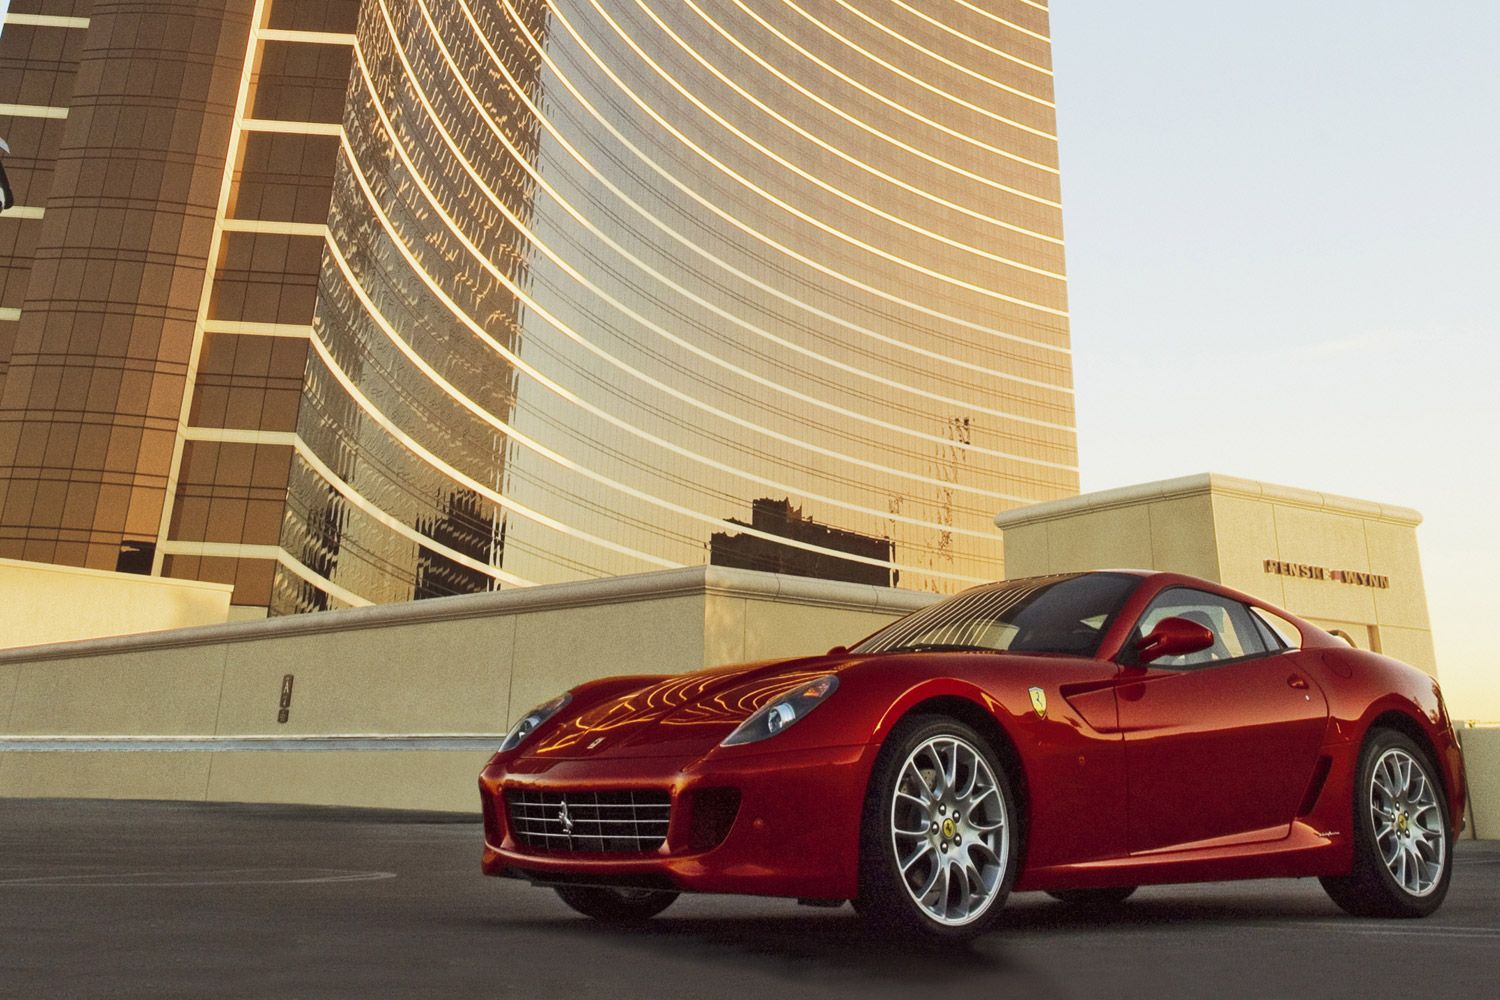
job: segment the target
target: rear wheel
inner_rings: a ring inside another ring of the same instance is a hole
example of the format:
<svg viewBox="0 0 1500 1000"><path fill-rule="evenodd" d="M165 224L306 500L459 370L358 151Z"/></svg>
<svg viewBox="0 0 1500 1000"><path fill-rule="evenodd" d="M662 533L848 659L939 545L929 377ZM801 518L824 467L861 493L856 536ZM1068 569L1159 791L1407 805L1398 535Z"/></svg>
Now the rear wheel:
<svg viewBox="0 0 1500 1000"><path fill-rule="evenodd" d="M1090 909L1104 909L1120 905L1134 893L1137 887L1127 887L1095 888L1047 891L1047 895L1071 906Z"/></svg>
<svg viewBox="0 0 1500 1000"><path fill-rule="evenodd" d="M1343 909L1356 916L1424 917L1436 910L1446 896L1452 871L1451 838L1446 799L1434 765L1410 738L1394 730L1378 729L1371 733L1362 751L1356 783L1354 810L1354 868L1349 875L1319 879L1331 898Z"/></svg>
<svg viewBox="0 0 1500 1000"><path fill-rule="evenodd" d="M554 888L561 899L575 911L603 922L624 923L645 921L663 911L676 900L678 893L669 891L638 889L576 886L559 886Z"/></svg>
<svg viewBox="0 0 1500 1000"><path fill-rule="evenodd" d="M867 796L862 829L860 913L884 929L939 939L969 939L981 933L996 920L1015 880L1020 843L1015 800L1011 784L991 745L970 727L946 716L916 716L902 722L891 734L875 766Z"/></svg>

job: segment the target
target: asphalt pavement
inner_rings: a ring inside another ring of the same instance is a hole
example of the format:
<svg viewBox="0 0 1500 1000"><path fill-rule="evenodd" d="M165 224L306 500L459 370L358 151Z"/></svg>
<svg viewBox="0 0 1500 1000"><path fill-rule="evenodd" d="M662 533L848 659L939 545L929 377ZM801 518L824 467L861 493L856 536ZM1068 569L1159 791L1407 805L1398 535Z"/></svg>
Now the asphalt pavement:
<svg viewBox="0 0 1500 1000"><path fill-rule="evenodd" d="M1500 842L1460 843L1449 900L1432 918L1416 921L1359 920L1342 915L1313 880L1280 880L1142 889L1124 908L1106 917L1081 914L1036 893L1012 896L998 930L965 949L921 949L870 937L850 909L809 909L787 901L685 895L664 914L638 929L607 928L574 915L548 890L479 874L481 826L470 818L307 808L45 800L0 800L0 998L329 997L734 998L898 995L943 1000L1000 997L1255 997L1493 996L1500 987Z"/></svg>

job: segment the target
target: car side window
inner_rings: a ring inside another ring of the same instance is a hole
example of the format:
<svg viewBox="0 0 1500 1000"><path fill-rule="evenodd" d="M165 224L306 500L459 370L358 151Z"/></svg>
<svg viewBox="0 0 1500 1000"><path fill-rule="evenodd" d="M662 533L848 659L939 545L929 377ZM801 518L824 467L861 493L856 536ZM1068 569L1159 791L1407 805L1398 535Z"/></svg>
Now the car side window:
<svg viewBox="0 0 1500 1000"><path fill-rule="evenodd" d="M1269 641L1269 649L1300 649L1302 645L1302 637L1299 629L1281 616L1259 607L1251 607L1251 613L1257 625L1270 632L1274 638Z"/></svg>
<svg viewBox="0 0 1500 1000"><path fill-rule="evenodd" d="M1156 597L1143 615L1135 634L1136 639L1148 634L1161 620L1171 617L1183 618L1204 626L1214 635L1214 642L1204 650L1181 656L1163 657L1152 662L1153 667L1180 670L1196 669L1238 659L1279 651L1279 646L1270 646L1247 606L1237 601L1189 588L1170 588Z"/></svg>

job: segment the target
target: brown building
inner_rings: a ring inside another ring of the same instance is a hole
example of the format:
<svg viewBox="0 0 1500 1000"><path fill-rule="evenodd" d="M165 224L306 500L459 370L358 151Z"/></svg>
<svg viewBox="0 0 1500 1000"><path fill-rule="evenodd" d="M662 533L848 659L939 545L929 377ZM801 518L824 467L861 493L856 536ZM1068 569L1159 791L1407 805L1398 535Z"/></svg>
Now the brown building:
<svg viewBox="0 0 1500 1000"><path fill-rule="evenodd" d="M0 41L0 97L0 131L14 150L8 162L18 204L0 223L0 557L233 582L236 606L266 607L275 561L244 553L276 550L292 448L268 441L295 428L359 0L44 0L13 0ZM233 545L237 559L217 556L222 545Z"/></svg>

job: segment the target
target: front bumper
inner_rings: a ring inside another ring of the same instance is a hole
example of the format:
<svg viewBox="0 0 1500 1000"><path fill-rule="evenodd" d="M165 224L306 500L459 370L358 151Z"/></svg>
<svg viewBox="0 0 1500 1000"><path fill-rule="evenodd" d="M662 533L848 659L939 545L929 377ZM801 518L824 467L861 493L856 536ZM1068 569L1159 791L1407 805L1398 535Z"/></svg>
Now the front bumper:
<svg viewBox="0 0 1500 1000"><path fill-rule="evenodd" d="M874 748L861 745L806 751L718 754L686 764L670 758L583 760L494 759L483 771L479 782L485 820L484 873L524 877L543 883L634 885L691 891L828 899L850 899L857 893L860 821ZM507 829L505 791L522 788L553 792L652 789L669 791L672 807L667 839L660 849L648 854L608 855L527 849ZM701 815L705 803L723 803L723 789L738 792L738 808L725 829ZM717 827L712 837L705 842L705 830Z"/></svg>

